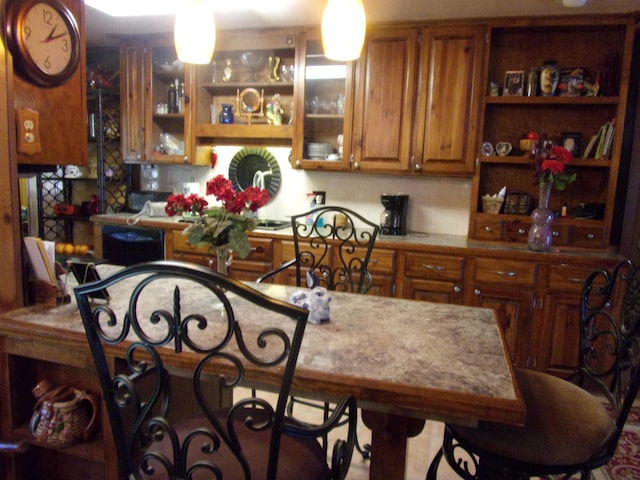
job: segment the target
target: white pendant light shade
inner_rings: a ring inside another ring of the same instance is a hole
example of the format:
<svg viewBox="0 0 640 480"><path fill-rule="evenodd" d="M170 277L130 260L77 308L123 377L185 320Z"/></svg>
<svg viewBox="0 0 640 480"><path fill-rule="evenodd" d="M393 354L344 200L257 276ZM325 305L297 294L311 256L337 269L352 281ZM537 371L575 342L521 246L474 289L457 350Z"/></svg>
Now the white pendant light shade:
<svg viewBox="0 0 640 480"><path fill-rule="evenodd" d="M339 61L348 61L357 59L361 53L364 42L366 30L366 17L362 0L328 0L322 19L322 37L324 52L327 58Z"/></svg>
<svg viewBox="0 0 640 480"><path fill-rule="evenodd" d="M186 4L183 10L177 13L175 22L174 33L174 39L176 51L178 59L186 63L199 64L210 64L214 51L216 38L215 23L213 12L210 8L207 8L201 0L189 0Z"/></svg>

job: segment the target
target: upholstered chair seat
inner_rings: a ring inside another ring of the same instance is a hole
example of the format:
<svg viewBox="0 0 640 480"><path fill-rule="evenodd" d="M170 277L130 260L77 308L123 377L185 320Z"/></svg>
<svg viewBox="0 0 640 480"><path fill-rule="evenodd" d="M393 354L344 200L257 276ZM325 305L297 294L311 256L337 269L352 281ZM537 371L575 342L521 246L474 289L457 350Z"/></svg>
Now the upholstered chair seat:
<svg viewBox="0 0 640 480"><path fill-rule="evenodd" d="M466 440L492 454L534 464L549 465L574 465L586 463L597 455L615 428L613 418L609 415L600 398L565 380L533 370L516 369L516 379L526 403L527 415L526 424L521 427L495 423L481 423L478 428L449 426L455 433L457 438L462 441ZM568 432L573 441L567 441Z"/></svg>

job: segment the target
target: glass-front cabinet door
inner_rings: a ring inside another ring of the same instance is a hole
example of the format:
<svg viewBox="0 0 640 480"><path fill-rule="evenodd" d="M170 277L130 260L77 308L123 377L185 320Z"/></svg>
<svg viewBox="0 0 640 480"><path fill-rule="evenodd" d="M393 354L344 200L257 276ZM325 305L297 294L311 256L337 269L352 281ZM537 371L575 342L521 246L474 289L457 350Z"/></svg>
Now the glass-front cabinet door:
<svg viewBox="0 0 640 480"><path fill-rule="evenodd" d="M301 47L298 51L298 61L300 81L298 91L296 132L292 153L292 167L297 168L324 170L344 170L350 168L351 150L351 130L353 87L353 62L338 62L327 59L324 54L321 40L317 37L302 36Z"/></svg>
<svg viewBox="0 0 640 480"><path fill-rule="evenodd" d="M188 102L190 94L189 76L184 73L189 67L178 60L174 46L165 44L155 44L151 41L147 44L146 61L146 71L150 73L148 82L146 123L147 127L145 138L147 157L147 161L162 163L190 163L189 150L189 107Z"/></svg>

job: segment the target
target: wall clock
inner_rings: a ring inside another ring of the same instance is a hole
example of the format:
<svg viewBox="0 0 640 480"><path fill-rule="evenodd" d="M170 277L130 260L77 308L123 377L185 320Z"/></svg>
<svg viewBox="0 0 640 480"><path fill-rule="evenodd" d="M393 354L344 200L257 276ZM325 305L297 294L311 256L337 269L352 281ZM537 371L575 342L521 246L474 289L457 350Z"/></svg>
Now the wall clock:
<svg viewBox="0 0 640 480"><path fill-rule="evenodd" d="M78 25L71 11L60 0L19 0L8 4L6 20L7 42L14 59L14 66L18 72L28 80L38 85L48 87L60 85L67 81L77 70L80 58L80 38Z"/></svg>

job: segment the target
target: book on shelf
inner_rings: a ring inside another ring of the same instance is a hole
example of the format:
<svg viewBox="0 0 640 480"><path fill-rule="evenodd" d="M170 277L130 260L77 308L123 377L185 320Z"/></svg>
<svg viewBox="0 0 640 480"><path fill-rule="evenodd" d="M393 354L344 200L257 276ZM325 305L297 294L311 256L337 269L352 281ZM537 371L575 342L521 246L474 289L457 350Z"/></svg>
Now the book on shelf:
<svg viewBox="0 0 640 480"><path fill-rule="evenodd" d="M597 135L597 144L595 153L594 158L597 160L606 159L610 157L611 147L615 130L615 117L601 126Z"/></svg>

